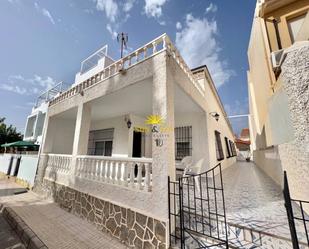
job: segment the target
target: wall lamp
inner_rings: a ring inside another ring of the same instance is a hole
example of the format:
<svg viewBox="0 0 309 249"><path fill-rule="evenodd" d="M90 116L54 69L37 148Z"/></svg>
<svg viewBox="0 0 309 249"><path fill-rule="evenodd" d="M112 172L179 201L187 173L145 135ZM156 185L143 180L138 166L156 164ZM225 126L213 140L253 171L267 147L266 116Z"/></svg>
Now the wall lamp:
<svg viewBox="0 0 309 249"><path fill-rule="evenodd" d="M127 128L130 129L132 124L132 123L128 115L125 117L125 121L127 125Z"/></svg>
<svg viewBox="0 0 309 249"><path fill-rule="evenodd" d="M218 121L220 116L217 112L210 112L209 114L213 117L214 117L216 121Z"/></svg>

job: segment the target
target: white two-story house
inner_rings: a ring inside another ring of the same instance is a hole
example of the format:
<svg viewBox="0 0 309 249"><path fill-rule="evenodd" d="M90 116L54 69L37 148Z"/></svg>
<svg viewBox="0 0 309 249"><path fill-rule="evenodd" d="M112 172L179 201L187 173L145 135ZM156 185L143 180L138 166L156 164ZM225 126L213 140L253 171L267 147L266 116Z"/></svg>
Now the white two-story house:
<svg viewBox="0 0 309 249"><path fill-rule="evenodd" d="M176 179L176 169L183 158L191 155L193 164L203 159L201 173L220 163L224 169L236 161L233 132L207 67L203 66L191 70L183 59L166 34L164 34L119 60L113 60L107 54L107 48L104 47L82 62L81 72L76 75L75 83L69 89L50 101L45 120L36 186L37 191L52 193L61 206L93 223L100 229L108 232L130 246L137 248L165 248L169 247L168 236L168 201L167 178Z"/></svg>

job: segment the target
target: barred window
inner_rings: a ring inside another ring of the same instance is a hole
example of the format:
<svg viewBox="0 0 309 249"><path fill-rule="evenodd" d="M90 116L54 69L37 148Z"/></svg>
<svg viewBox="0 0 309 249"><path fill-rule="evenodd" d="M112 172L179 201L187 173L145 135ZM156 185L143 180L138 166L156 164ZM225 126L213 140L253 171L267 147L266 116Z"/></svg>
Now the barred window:
<svg viewBox="0 0 309 249"><path fill-rule="evenodd" d="M176 127L174 131L175 133L175 159L177 160L181 160L185 157L188 156L192 156L192 126L184 126L182 127Z"/></svg>
<svg viewBox="0 0 309 249"><path fill-rule="evenodd" d="M219 160L219 161L224 159L224 155L222 147L220 132L216 131L215 132L216 152L217 160Z"/></svg>
<svg viewBox="0 0 309 249"><path fill-rule="evenodd" d="M227 158L231 157L232 155L230 146L229 141L227 137L225 137L225 141L227 154Z"/></svg>

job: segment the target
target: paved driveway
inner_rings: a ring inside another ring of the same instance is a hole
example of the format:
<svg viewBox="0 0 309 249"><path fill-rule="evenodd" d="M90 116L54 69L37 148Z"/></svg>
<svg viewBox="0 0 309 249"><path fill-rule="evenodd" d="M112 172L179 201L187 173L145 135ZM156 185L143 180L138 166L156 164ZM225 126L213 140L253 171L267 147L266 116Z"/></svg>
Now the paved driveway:
<svg viewBox="0 0 309 249"><path fill-rule="evenodd" d="M93 225L84 220L73 215L60 208L58 205L50 201L42 199L41 197L30 191L29 193L0 197L0 202L2 205L11 207L24 221L45 244L48 248L53 249L116 249L127 248L124 244L107 234L100 231ZM1 245L3 241L0 240L0 249L2 249Z"/></svg>
<svg viewBox="0 0 309 249"><path fill-rule="evenodd" d="M257 166L253 163L243 162L238 162L223 171L223 177L225 197L227 216L227 220L230 222L257 230L266 232L283 237L290 238L290 234L284 201L281 187L279 186ZM300 237L305 241L305 233L299 233ZM299 224L299 231L303 230L302 224ZM296 212L299 207L296 206L294 208Z"/></svg>

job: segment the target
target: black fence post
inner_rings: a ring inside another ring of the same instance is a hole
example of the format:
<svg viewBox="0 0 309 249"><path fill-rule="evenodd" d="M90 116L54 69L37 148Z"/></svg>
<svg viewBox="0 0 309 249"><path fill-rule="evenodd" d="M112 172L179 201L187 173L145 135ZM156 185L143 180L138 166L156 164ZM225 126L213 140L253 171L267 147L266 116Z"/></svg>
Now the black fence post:
<svg viewBox="0 0 309 249"><path fill-rule="evenodd" d="M287 213L288 220L289 224L292 241L293 249L299 249L299 245L295 225L293 211L291 199L290 195L288 182L287 175L286 171L284 171L284 187L283 192L285 201L285 205Z"/></svg>

